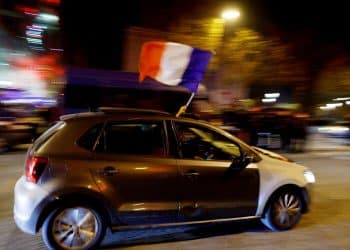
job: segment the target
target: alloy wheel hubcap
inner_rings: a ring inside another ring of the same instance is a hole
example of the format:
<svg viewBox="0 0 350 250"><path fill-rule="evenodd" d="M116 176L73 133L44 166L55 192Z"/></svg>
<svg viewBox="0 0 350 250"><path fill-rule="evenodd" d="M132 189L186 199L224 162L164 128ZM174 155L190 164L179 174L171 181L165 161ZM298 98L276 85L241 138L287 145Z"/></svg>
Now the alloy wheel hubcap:
<svg viewBox="0 0 350 250"><path fill-rule="evenodd" d="M276 223L280 225L285 227L289 227L296 223L300 214L301 208L301 203L299 199L293 194L287 193L282 195L275 201L274 206L273 212Z"/></svg>
<svg viewBox="0 0 350 250"><path fill-rule="evenodd" d="M72 249L80 249L84 248L90 244L96 237L98 230L98 223L96 217L92 211L88 209L80 207L76 207L63 210L54 220L52 230L53 236L55 241L61 246L65 248Z"/></svg>

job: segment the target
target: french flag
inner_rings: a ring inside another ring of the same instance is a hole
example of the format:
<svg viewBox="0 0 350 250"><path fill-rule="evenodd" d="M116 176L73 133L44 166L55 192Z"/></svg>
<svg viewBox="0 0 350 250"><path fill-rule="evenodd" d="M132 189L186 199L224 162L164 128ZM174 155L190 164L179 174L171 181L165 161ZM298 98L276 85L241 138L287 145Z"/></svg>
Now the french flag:
<svg viewBox="0 0 350 250"><path fill-rule="evenodd" d="M193 93L195 93L202 79L212 55L212 52L191 47L183 44L170 42L148 42L142 45L139 65L140 81L141 82L147 77L153 78L161 83L172 86L181 86L186 88Z"/></svg>

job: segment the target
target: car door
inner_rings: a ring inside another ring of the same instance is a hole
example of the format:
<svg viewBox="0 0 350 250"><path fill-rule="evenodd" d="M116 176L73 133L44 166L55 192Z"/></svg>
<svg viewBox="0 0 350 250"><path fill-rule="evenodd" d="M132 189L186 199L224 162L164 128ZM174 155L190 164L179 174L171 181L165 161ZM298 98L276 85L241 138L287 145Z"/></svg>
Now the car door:
<svg viewBox="0 0 350 250"><path fill-rule="evenodd" d="M244 154L254 154L237 142L209 126L201 125L197 123L183 122L174 122L173 126L175 131L181 156L178 162L181 179L179 187L180 193L180 214L182 220L202 220L251 216L255 215L258 200L259 186L259 174L257 166L253 163L249 164L241 162L244 158Z"/></svg>
<svg viewBox="0 0 350 250"><path fill-rule="evenodd" d="M176 188L178 180L178 172L177 163L175 158L168 158L167 136L164 122L160 120L134 120L130 121L111 121L106 124L96 146L95 153L98 164L94 164L93 174L96 182L100 189L108 199L112 202L118 213L118 218L122 223L130 225L137 224L167 223L176 221L178 213L178 196Z"/></svg>

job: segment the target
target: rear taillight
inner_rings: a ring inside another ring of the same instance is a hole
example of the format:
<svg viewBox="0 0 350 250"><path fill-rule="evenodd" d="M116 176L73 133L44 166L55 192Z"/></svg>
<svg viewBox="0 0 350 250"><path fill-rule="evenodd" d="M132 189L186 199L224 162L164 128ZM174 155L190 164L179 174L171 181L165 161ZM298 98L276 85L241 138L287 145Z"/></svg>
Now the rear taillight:
<svg viewBox="0 0 350 250"><path fill-rule="evenodd" d="M47 164L48 163L48 159L43 157L31 156L30 155L27 159L25 169L25 174L28 181L35 183L37 183Z"/></svg>

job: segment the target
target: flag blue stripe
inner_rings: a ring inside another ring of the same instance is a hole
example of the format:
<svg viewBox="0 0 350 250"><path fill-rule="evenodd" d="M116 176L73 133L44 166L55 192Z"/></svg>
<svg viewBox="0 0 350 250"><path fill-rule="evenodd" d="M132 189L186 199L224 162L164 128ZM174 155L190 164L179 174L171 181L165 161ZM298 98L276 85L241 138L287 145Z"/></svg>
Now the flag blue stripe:
<svg viewBox="0 0 350 250"><path fill-rule="evenodd" d="M204 74L209 62L212 55L212 53L208 51L205 51L200 49L194 48L191 54L190 60L188 65L182 77L182 80L179 85L184 87L191 91L193 93L197 91L198 86L202 80Z"/></svg>

